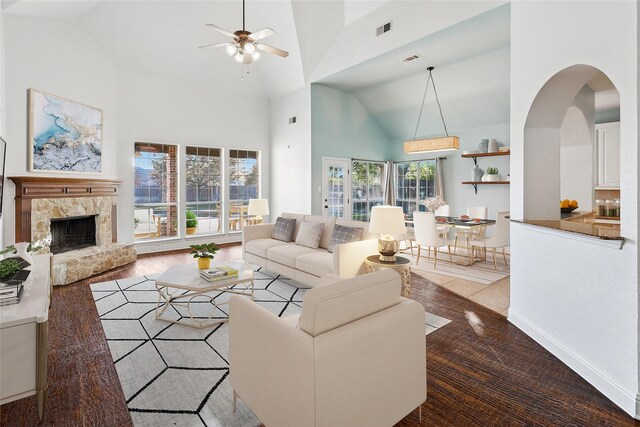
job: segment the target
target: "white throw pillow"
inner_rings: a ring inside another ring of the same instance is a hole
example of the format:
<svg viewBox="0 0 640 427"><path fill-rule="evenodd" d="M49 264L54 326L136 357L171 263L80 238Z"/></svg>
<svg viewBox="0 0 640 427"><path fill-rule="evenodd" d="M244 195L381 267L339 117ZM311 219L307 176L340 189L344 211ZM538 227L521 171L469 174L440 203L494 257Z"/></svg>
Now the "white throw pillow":
<svg viewBox="0 0 640 427"><path fill-rule="evenodd" d="M308 247L316 250L319 246L323 231L324 227L323 223L316 222L312 222L304 221L301 225L297 235L295 243L302 246Z"/></svg>

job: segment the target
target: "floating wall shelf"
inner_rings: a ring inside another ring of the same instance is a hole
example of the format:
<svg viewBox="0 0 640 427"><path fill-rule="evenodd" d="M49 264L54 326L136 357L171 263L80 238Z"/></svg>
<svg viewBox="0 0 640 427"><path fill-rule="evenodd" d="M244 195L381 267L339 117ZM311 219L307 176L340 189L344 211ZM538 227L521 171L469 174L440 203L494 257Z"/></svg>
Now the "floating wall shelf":
<svg viewBox="0 0 640 427"><path fill-rule="evenodd" d="M477 186L480 185L509 185L511 181L465 181L461 184L466 184L473 185L473 186L475 190L475 194L477 194Z"/></svg>
<svg viewBox="0 0 640 427"><path fill-rule="evenodd" d="M509 151L505 152L498 152L484 153L480 153L462 154L461 157L464 158L471 158L474 160L474 164L478 165L477 164L477 158L480 157L489 157L502 156L506 156L511 155Z"/></svg>
<svg viewBox="0 0 640 427"><path fill-rule="evenodd" d="M510 155L510 151L505 152L478 153L462 154L461 157L464 158L472 158L476 166L477 164L477 157L487 157L506 156ZM476 195L477 193L477 186L480 184L498 184L507 185L511 183L508 181L465 181L461 184L466 184L473 185Z"/></svg>

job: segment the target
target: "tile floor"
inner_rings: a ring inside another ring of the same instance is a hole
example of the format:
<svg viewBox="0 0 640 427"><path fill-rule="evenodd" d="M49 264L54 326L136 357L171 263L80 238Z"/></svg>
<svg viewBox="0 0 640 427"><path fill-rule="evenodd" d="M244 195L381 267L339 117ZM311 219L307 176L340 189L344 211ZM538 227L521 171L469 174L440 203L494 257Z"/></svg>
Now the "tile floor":
<svg viewBox="0 0 640 427"><path fill-rule="evenodd" d="M453 277L436 273L421 271L420 275L440 286L472 301L484 306L505 316L507 316L510 303L510 278L509 276L489 284L483 284Z"/></svg>

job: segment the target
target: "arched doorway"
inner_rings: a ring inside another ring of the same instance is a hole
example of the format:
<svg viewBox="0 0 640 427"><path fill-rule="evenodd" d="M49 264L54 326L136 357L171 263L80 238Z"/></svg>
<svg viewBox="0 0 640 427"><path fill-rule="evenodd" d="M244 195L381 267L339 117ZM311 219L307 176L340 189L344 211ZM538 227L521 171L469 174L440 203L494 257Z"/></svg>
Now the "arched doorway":
<svg viewBox="0 0 640 427"><path fill-rule="evenodd" d="M562 193L564 187L565 192L578 193L584 210L592 210L595 198L594 189L597 185L597 148L595 144L595 126L597 121L598 100L602 98L602 109L611 110L611 95L617 99L619 110L619 95L615 87L604 73L595 67L580 64L568 67L552 76L539 91L530 108L524 128L524 220L560 220L559 201L570 196ZM571 126L566 126L566 120L572 121ZM573 138L572 143L567 143L567 138ZM582 145L579 150L574 149L576 145ZM606 92L606 96L597 96ZM566 168L573 168L573 173ZM568 188L580 190L565 190ZM574 147L571 151L568 146Z"/></svg>

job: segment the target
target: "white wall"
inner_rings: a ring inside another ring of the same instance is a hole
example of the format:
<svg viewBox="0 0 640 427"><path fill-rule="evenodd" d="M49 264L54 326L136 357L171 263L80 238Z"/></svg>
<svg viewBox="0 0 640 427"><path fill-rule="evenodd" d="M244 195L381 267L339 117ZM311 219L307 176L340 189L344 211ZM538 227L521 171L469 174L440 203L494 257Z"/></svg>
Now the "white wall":
<svg viewBox="0 0 640 427"><path fill-rule="evenodd" d="M71 21L4 15L5 76L6 82L6 120L5 137L8 142L6 176L24 176L28 170L28 139L27 134L28 102L27 89L34 88L100 108L103 112L103 172L100 178L113 179L118 177L116 155L118 148L117 85L116 70L109 59L83 31L78 25ZM4 231L6 244L14 243L14 184L7 180L5 199ZM86 174L77 174L76 177L86 177ZM53 174L37 174L45 176Z"/></svg>
<svg viewBox="0 0 640 427"><path fill-rule="evenodd" d="M311 109L310 86L306 87L271 101L270 106L271 162L271 196L270 207L273 219L283 212L311 213L311 195L310 191L311 185ZM296 124L289 124L289 118L296 116Z"/></svg>
<svg viewBox="0 0 640 427"><path fill-rule="evenodd" d="M579 211L590 211L594 208L595 162L595 96L593 91L586 85L578 94L565 114L560 131L560 198L579 201Z"/></svg>
<svg viewBox="0 0 640 427"><path fill-rule="evenodd" d="M248 96L202 86L197 86L170 79L139 75L118 70L91 37L79 26L72 21L5 15L6 31L7 127L9 146L7 175L23 175L27 173L27 88L33 87L101 108L104 113L104 127L103 174L98 177L122 180L118 201L118 241L133 242L133 143L138 141L180 144L180 170L185 171L185 145L261 150L262 197L270 198L270 163L268 102L265 96ZM198 241L238 241L241 237L238 232L227 236L179 238L161 242L138 243L138 252L145 252L181 248ZM14 222L12 214L7 216L4 225L7 243L12 243ZM14 188L9 184L5 200L11 212ZM181 173L179 189L185 188L185 178ZM180 201L184 207L185 193L179 190ZM180 229L184 228L184 212L181 212Z"/></svg>
<svg viewBox="0 0 640 427"><path fill-rule="evenodd" d="M118 175L123 181L120 191L119 206L119 236L121 240L133 237L133 150L135 141L180 144L179 198L182 206L186 203L185 193L182 189L186 188L185 165L185 149L187 145L257 150L261 151L261 196L270 199L270 173L271 167L269 143L269 131L268 102L265 97L239 97L234 94L163 78L120 72L118 76L118 100L117 109L120 126L118 136ZM219 242L238 241L242 238L239 232L228 236L179 238L173 241L141 243L137 245L139 253L170 249L183 248L197 241L214 241ZM184 228L184 212L180 212L180 229Z"/></svg>
<svg viewBox="0 0 640 427"><path fill-rule="evenodd" d="M511 218L522 219L525 214L525 201L536 188L525 189L525 168L544 168L544 163L536 163L527 157L525 126L530 108L543 85L558 72L575 64L587 64L599 69L609 77L620 93L621 131L621 189L623 210L629 214L622 217L621 234L626 240L621 250L590 244L592 239L583 240L574 235L513 223L511 229L511 303L509 319L576 371L628 413L637 416L636 400L638 393L638 253L637 249L638 155L638 11L636 2L552 2L518 1L511 4ZM551 197L557 213L559 199ZM559 134L559 123L555 131Z"/></svg>

